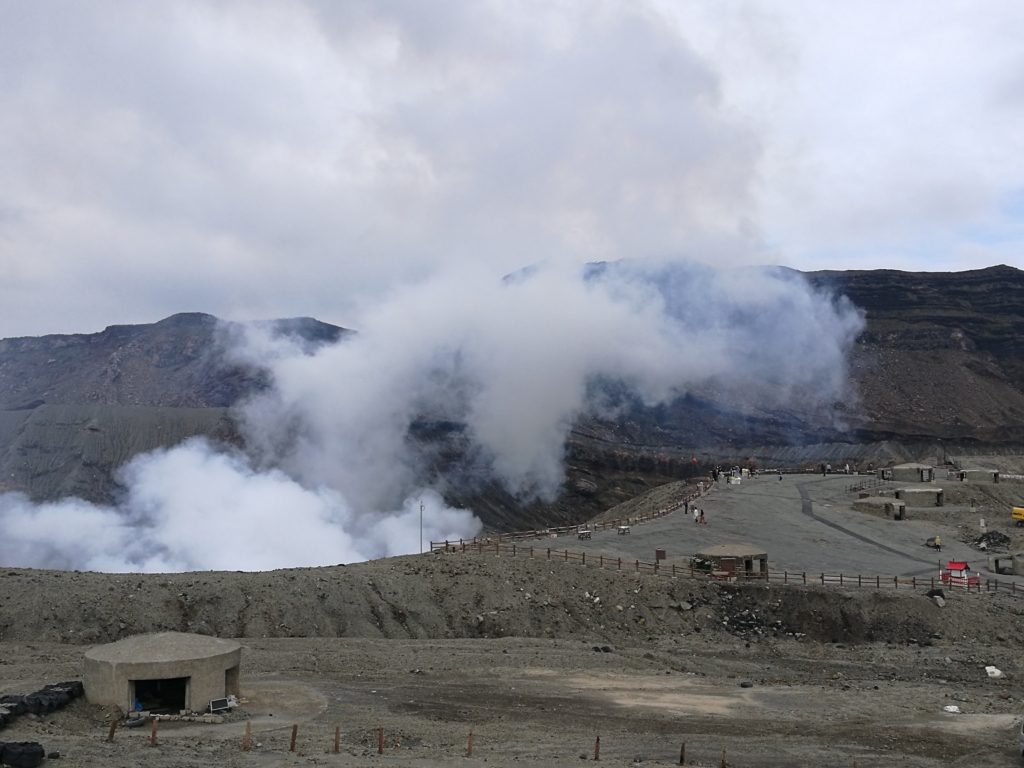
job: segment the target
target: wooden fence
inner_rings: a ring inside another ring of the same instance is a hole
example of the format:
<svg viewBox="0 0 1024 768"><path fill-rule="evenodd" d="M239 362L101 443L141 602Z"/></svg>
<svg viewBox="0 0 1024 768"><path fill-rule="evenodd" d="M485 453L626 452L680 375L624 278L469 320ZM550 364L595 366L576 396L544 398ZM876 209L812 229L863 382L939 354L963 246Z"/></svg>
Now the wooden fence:
<svg viewBox="0 0 1024 768"><path fill-rule="evenodd" d="M728 579L719 579L691 565L652 563L566 549L522 545L516 541L474 540L431 542L431 551L441 553L469 553L502 555L572 563L609 570L642 573L675 578L686 578L751 583L821 586L852 588L911 590L939 588L953 592L976 593L1000 593L1024 598L1024 587L1018 589L1015 582L995 579L983 579L969 586L950 585L937 577L904 577L879 575L812 573L804 571L770 570L760 574L729 574Z"/></svg>
<svg viewBox="0 0 1024 768"><path fill-rule="evenodd" d="M458 543L474 547L478 544L493 546L494 542L504 543L535 539L554 538L565 535L575 535L583 531L594 532L641 524L664 516L680 509L683 505L694 501L709 491L714 484L709 476L703 480L703 490L698 486L676 501L649 513L604 521L592 521L571 525L493 534L465 540L460 539ZM431 551L442 548L450 542L431 542Z"/></svg>

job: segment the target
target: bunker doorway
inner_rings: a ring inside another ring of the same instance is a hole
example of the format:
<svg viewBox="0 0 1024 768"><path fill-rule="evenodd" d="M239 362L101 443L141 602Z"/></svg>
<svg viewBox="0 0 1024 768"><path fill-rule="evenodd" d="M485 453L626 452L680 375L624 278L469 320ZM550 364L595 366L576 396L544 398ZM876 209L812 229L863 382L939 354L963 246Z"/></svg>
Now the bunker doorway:
<svg viewBox="0 0 1024 768"><path fill-rule="evenodd" d="M174 678L132 681L133 693L133 707L150 712L175 714L187 708L188 689L190 677Z"/></svg>

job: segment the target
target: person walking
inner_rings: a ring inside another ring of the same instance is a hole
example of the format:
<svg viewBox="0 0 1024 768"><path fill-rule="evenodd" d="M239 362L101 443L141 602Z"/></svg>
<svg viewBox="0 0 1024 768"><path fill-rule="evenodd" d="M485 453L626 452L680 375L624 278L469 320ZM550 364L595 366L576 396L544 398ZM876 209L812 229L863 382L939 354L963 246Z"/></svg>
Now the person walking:
<svg viewBox="0 0 1024 768"><path fill-rule="evenodd" d="M692 511L695 525L699 523L699 509L695 506Z"/></svg>
<svg viewBox="0 0 1024 768"><path fill-rule="evenodd" d="M699 524L706 525L706 521L704 509L700 509L699 514Z"/></svg>

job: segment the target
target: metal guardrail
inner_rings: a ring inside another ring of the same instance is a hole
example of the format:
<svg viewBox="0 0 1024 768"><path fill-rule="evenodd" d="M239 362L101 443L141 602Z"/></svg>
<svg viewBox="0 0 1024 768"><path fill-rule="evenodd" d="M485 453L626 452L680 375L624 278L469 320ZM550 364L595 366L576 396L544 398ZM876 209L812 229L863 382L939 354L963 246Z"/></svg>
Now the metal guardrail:
<svg viewBox="0 0 1024 768"><path fill-rule="evenodd" d="M885 589L941 589L974 594L1004 594L1024 598L1024 587L1018 588L1017 584L996 579L984 579L973 585L951 585L937 577L904 577L879 575L811 573L804 571L769 570L761 574L731 574L727 577L719 577L690 565L649 563L642 561L549 547L521 546L518 542L474 539L470 541L448 542L431 542L431 552L489 554L559 561L604 569L679 578L703 579L709 581L872 589L878 591Z"/></svg>

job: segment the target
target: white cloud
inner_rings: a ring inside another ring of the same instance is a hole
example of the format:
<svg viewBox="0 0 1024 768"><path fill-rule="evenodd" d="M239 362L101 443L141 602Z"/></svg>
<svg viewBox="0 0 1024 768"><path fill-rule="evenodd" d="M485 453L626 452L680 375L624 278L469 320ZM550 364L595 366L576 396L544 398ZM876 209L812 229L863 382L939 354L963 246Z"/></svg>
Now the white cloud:
<svg viewBox="0 0 1024 768"><path fill-rule="evenodd" d="M199 438L173 448L138 456L120 472L126 495L116 507L98 506L75 498L35 505L21 494L0 494L0 561L6 565L105 571L158 572L193 570L259 570L344 563L419 551L419 503L423 504L423 547L433 541L474 536L480 525L469 512L448 508L436 492L424 489L406 499L397 510L369 515L355 513L340 493L327 488L307 489L278 470L256 471L244 457L217 452Z"/></svg>

